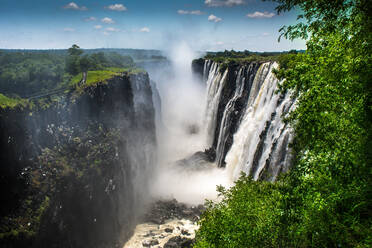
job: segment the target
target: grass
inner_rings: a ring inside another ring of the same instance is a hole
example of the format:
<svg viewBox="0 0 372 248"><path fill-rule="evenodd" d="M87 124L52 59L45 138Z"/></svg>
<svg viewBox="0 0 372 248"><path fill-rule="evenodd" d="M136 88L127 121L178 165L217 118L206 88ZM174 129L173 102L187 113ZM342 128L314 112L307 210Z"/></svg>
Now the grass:
<svg viewBox="0 0 372 248"><path fill-rule="evenodd" d="M87 74L87 79L85 84L79 87L80 89L88 87L93 86L99 83L107 83L109 79L110 79L115 76L118 76L123 73L136 74L145 72L143 69L139 68L123 68L109 67L102 70L92 71L88 71ZM70 82L70 86L74 86L73 87L78 85L82 78L82 73L79 73L79 74L73 77Z"/></svg>
<svg viewBox="0 0 372 248"><path fill-rule="evenodd" d="M80 92L85 88L97 85L99 83L107 83L109 79L113 78L114 76L118 76L124 73L132 74L145 73L145 69L129 67L127 68L123 68L109 67L102 70L92 71L88 71L86 83L80 86L78 85L82 78L82 73L77 74L71 78L68 84L71 88L76 88ZM32 109L32 103L25 99L19 98L11 98L4 95L0 93L0 108L4 109L8 108L12 109L18 107L25 108L23 107L30 106ZM50 106L44 104L47 104L42 101L45 99L40 99L38 104L44 108Z"/></svg>
<svg viewBox="0 0 372 248"><path fill-rule="evenodd" d="M20 98L10 98L0 93L0 108L4 108L3 109L7 108L24 107L27 105L28 101L24 99Z"/></svg>
<svg viewBox="0 0 372 248"><path fill-rule="evenodd" d="M88 71L87 75L87 79L84 85L84 87L89 87L97 84L98 83L105 83L114 76L120 75L120 72L116 72L109 70L102 70L100 71Z"/></svg>

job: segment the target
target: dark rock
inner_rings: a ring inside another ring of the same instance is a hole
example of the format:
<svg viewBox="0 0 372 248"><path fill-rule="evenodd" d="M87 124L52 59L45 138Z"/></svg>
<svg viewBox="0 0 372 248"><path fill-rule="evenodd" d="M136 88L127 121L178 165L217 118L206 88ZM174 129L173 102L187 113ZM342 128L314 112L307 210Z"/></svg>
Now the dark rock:
<svg viewBox="0 0 372 248"><path fill-rule="evenodd" d="M154 246L159 244L158 240L154 239L150 240L146 240L142 242L142 246L145 247L149 247Z"/></svg>
<svg viewBox="0 0 372 248"><path fill-rule="evenodd" d="M208 169L211 167L210 162L213 162L215 158L215 152L213 156L213 151L205 150L209 152L200 152L202 151L197 152L190 156L184 159L176 161L176 165L183 167L185 167L189 170L197 170Z"/></svg>
<svg viewBox="0 0 372 248"><path fill-rule="evenodd" d="M203 205L193 206L189 206L185 204L177 202L174 198L173 200L160 200L151 205L150 209L144 217L143 222L151 222L157 224L164 224L166 220L174 218L180 218L178 219L184 218L189 220L194 221L199 218L199 217L204 210L205 209Z"/></svg>
<svg viewBox="0 0 372 248"><path fill-rule="evenodd" d="M205 60L202 58L198 58L200 59L196 59L192 61L192 69L193 75L200 79L200 81L202 81L203 75L203 71Z"/></svg>
<svg viewBox="0 0 372 248"><path fill-rule="evenodd" d="M172 233L174 229L172 228L165 228L164 231L168 233Z"/></svg>
<svg viewBox="0 0 372 248"><path fill-rule="evenodd" d="M191 248L194 243L194 241L195 240L184 237L177 236L169 239L168 241L164 246L164 248Z"/></svg>
<svg viewBox="0 0 372 248"><path fill-rule="evenodd" d="M208 159L208 161L213 162L215 161L216 157L216 152L214 148L212 147L208 149L205 149L204 153L205 153Z"/></svg>
<svg viewBox="0 0 372 248"><path fill-rule="evenodd" d="M6 238L0 240L0 247L113 247L129 238L134 227L137 208L135 201L133 166L132 161L144 161L137 151L145 144L154 147L156 142L155 131L154 110L152 102L152 94L147 73L140 73L136 75L118 75L103 83L87 87L78 92L71 92L60 97L59 101L52 101L41 107L36 105L33 109L0 110L0 146L2 150L0 154L0 187L9 189L2 194L0 209L0 226L7 220L6 216L18 216L26 223L32 223L30 228L38 226L38 230L28 230L36 233L28 243L20 245L8 243ZM30 220L36 220L28 212L39 215L38 210L44 202L43 213L38 224ZM20 226L15 220L5 225L12 229ZM24 206L25 199L30 199L32 206ZM21 240L28 238L19 236Z"/></svg>

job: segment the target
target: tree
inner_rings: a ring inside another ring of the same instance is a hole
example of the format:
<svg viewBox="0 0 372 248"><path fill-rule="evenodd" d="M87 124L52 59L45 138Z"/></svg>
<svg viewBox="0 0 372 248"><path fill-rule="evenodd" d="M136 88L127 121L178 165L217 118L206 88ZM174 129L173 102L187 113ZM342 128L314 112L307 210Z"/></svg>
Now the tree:
<svg viewBox="0 0 372 248"><path fill-rule="evenodd" d="M68 56L66 59L66 72L67 72L72 75L77 75L80 71L81 73L80 62L80 56L83 52L83 51L78 45L74 44L71 48L68 49Z"/></svg>
<svg viewBox="0 0 372 248"><path fill-rule="evenodd" d="M82 72L87 72L92 66L93 68L93 62L91 58L87 55L86 55L81 58L80 57L79 64L79 68L80 68Z"/></svg>
<svg viewBox="0 0 372 248"><path fill-rule="evenodd" d="M211 205L201 219L201 228L197 235L197 247L221 247L221 239L224 247L233 247L240 240L244 240L240 247L251 247L255 243L262 247L372 247L372 201L371 197L372 181L371 161L372 133L372 85L370 81L372 77L371 44L372 38L371 29L372 25L371 4L366 0L271 0L278 3L278 13L300 8L303 14L298 17L302 22L281 29L281 37L291 39L300 38L308 40L306 53L284 55L280 60L280 70L276 71L277 76L284 80L280 87L281 91L291 90L297 99L297 106L288 119L295 132L295 137L292 145L295 155L291 172L274 184L267 199L255 194L251 189L257 187L241 179L231 190L222 192L224 199L221 204ZM234 218L238 227L243 224L251 229L226 227ZM272 195L278 196L274 209L270 201ZM250 202L264 203L255 211ZM262 231L267 239L267 243L258 243L262 238ZM260 193L268 194L267 190ZM235 198L242 195L247 196Z"/></svg>
<svg viewBox="0 0 372 248"><path fill-rule="evenodd" d="M79 55L83 54L83 50L79 48L81 47L77 46L79 45L73 44L71 48L68 49L68 54L71 56L81 56Z"/></svg>

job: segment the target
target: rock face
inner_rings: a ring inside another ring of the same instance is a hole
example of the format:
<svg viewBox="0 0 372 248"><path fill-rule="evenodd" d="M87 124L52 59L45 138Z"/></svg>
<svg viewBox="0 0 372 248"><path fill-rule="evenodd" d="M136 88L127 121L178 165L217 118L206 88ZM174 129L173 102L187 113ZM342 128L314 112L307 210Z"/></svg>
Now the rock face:
<svg viewBox="0 0 372 248"><path fill-rule="evenodd" d="M290 153L289 144L292 138L291 129L282 121L282 117L295 107L295 100L290 98L290 93L280 94L276 92L279 81L272 71L278 67L277 62L253 62L238 64L233 61L226 64L205 59L203 64L200 59L193 62L194 73L200 74L206 84L207 99L205 113L205 131L210 154L215 154L215 161L219 167L227 167L232 181L236 180L242 171L256 179L275 180L280 173L288 170L290 163Z"/></svg>
<svg viewBox="0 0 372 248"><path fill-rule="evenodd" d="M199 78L200 79L204 78L203 77L203 74L204 60L205 59L202 58L194 60L192 62L192 69L193 75Z"/></svg>
<svg viewBox="0 0 372 248"><path fill-rule="evenodd" d="M1 188L8 188L1 197L8 203L1 206L1 232L0 245L4 247L19 247L27 243L29 247L112 247L122 244L130 235L136 223L136 217L140 214L138 210L146 197L147 187L146 183L151 170L156 142L155 123L155 115L149 78L147 73L118 75L107 82L88 87L79 92L72 92L55 102L48 102L48 106L34 110L26 109L0 110L0 141L2 152L0 156ZM14 220L13 216L21 216L21 220Z"/></svg>
<svg viewBox="0 0 372 248"><path fill-rule="evenodd" d="M166 248L191 248L194 243L195 242L191 239L183 237L177 236L175 237L173 237L170 239L168 241L163 247Z"/></svg>

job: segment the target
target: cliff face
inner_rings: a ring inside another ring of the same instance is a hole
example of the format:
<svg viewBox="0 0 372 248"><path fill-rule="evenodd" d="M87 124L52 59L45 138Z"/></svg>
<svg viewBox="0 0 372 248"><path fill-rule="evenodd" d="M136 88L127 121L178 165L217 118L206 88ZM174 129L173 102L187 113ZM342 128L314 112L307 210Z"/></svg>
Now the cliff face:
<svg viewBox="0 0 372 248"><path fill-rule="evenodd" d="M155 127L155 116L148 73L115 76L107 82L88 87L79 93L72 92L43 109L33 110L7 109L0 112L0 141L2 152L0 157L1 171L1 187L10 189L1 197L9 202L1 207L0 244L5 247L14 247L22 245L38 247L111 247L123 243L129 236L135 224L135 219L147 191L146 182L151 170L156 142ZM14 216L20 216L16 221Z"/></svg>
<svg viewBox="0 0 372 248"><path fill-rule="evenodd" d="M237 179L242 171L256 179L275 180L280 172L287 171L290 163L290 155L289 144L292 138L291 129L282 121L282 117L294 108L294 99L290 99L290 94L278 94L276 90L279 82L272 70L278 67L277 62L252 62L241 64L231 61L227 63L220 63L205 59L203 64L200 59L193 62L193 71L201 76L206 84L207 97L205 123L207 142L210 147L208 153L215 153L215 161L219 167L226 167L232 180Z"/></svg>

